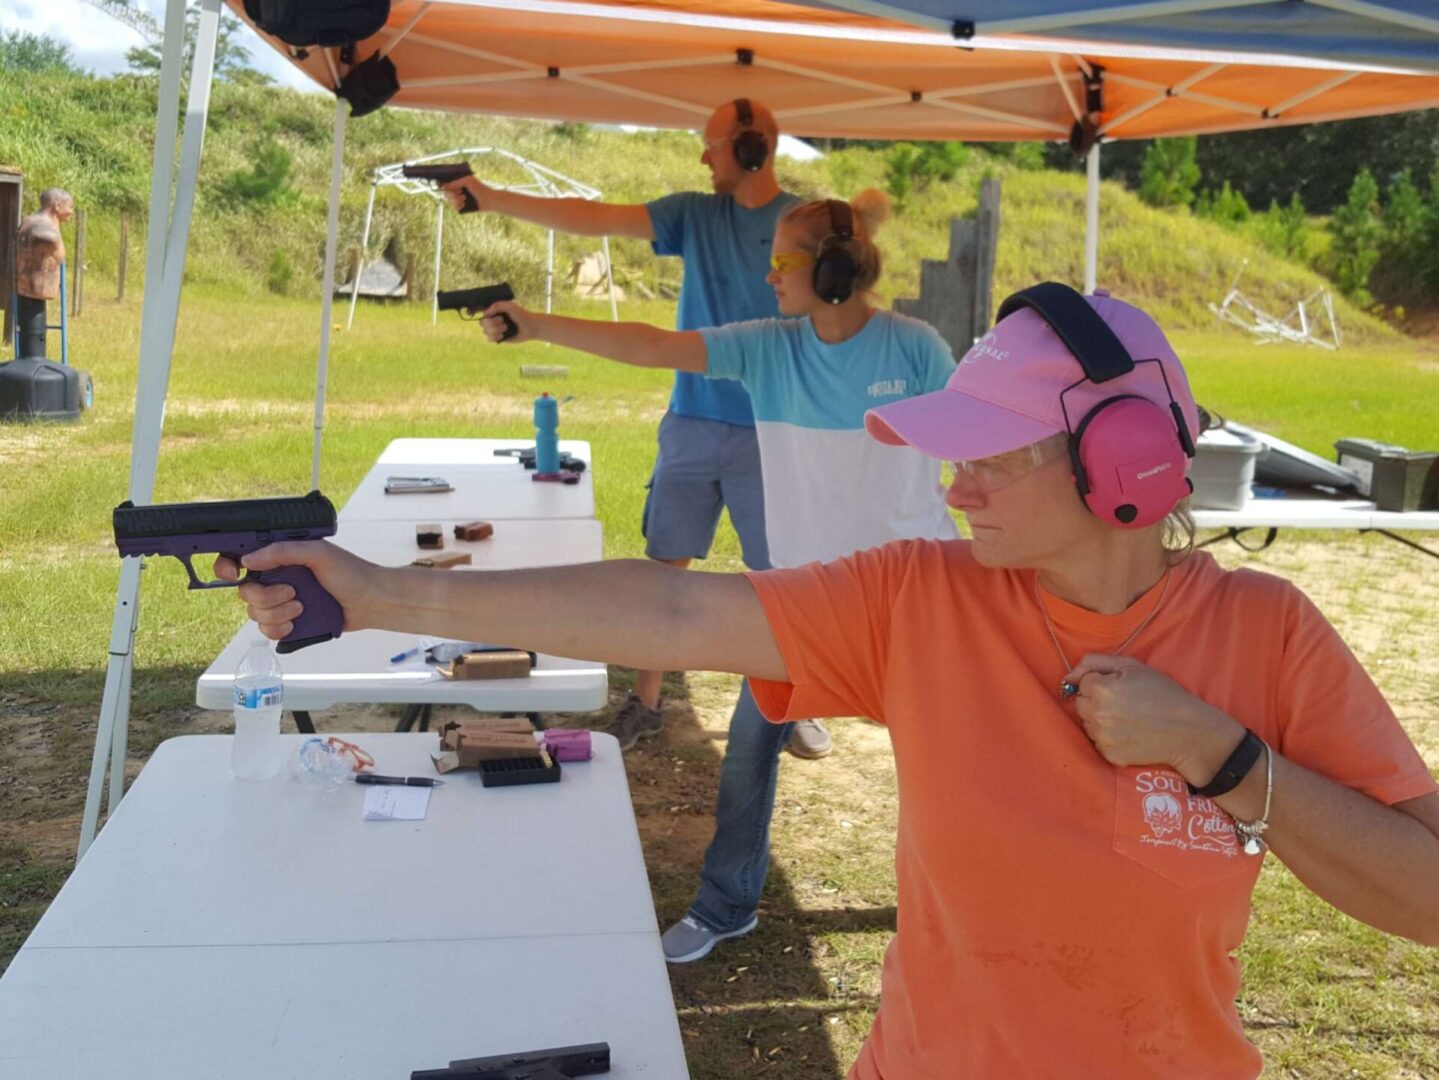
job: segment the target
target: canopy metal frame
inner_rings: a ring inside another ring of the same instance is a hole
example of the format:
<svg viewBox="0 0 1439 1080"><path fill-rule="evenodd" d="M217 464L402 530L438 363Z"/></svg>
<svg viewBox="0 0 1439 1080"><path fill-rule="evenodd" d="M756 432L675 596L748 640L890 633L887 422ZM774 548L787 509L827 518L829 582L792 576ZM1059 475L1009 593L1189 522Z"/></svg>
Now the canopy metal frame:
<svg viewBox="0 0 1439 1080"><path fill-rule="evenodd" d="M434 283L437 291L442 260L443 226L447 200L430 182L406 177L402 170L408 165L426 164L457 157L467 160L474 169L477 159L497 158L526 173L528 179L519 183L507 183L494 179L484 180L489 187L544 198L574 198L589 201L603 201L601 191L518 154L501 148L481 146L456 148L409 161L380 165L373 171L362 231L359 263L351 283L346 330L353 326L360 279L366 260L377 191L382 187L393 187L408 195L429 197L437 203L434 251ZM604 235L602 242L607 287L612 319L618 321L617 299L614 282L609 237ZM555 231L548 229L545 312L553 311ZM437 322L438 304L437 297L432 297L432 323Z"/></svg>

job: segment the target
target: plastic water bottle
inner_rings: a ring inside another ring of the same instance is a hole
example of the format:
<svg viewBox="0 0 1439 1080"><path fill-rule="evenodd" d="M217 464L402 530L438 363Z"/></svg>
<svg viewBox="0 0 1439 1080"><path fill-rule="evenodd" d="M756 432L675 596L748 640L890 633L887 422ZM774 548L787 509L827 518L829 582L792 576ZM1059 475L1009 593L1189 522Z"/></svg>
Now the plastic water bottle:
<svg viewBox="0 0 1439 1080"><path fill-rule="evenodd" d="M553 474L559 472L558 429L559 423L558 402L546 392L534 401L534 422L536 430L536 473L541 474Z"/></svg>
<svg viewBox="0 0 1439 1080"><path fill-rule="evenodd" d="M282 761L282 745L280 731L283 691L282 673L271 644L262 639L252 641L236 672L234 691L235 732L232 749L231 769L236 778L248 780L268 779L278 774Z"/></svg>

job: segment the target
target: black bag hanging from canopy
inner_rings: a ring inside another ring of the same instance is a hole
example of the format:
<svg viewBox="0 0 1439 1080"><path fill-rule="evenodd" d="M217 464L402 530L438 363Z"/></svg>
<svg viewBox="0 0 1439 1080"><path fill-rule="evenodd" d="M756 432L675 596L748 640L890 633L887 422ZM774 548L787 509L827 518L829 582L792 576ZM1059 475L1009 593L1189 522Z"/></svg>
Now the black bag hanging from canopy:
<svg viewBox="0 0 1439 1080"><path fill-rule="evenodd" d="M244 0L245 13L259 30L298 48L352 45L373 36L386 24L390 11L390 0Z"/></svg>

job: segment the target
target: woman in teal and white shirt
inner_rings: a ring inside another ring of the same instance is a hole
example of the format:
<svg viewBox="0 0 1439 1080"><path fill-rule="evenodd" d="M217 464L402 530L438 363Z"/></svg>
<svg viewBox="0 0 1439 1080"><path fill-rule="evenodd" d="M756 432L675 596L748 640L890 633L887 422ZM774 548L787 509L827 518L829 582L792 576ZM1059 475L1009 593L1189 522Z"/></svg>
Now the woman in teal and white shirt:
<svg viewBox="0 0 1439 1080"><path fill-rule="evenodd" d="M502 339L506 315L518 328L511 341L544 340L640 367L665 368L742 381L754 408L764 487L765 523L772 566L781 568L834 559L899 539L953 539L958 534L943 499L938 462L910 448L884 445L865 434L864 415L873 407L942 389L955 366L951 351L932 326L873 306L871 293L881 274L881 257L872 235L889 213L885 195L871 189L849 201L823 200L797 205L782 217L774 235L768 283L774 288L782 316L692 331L669 331L645 324L602 322L535 313L507 301L486 310L483 328L492 342ZM704 957L719 941L752 931L767 870L778 758L796 725L769 725L758 711L746 681L731 722L717 803L715 836L706 853L700 890L687 914L663 935L666 960L680 964ZM829 737L817 720L799 735L810 757L828 751Z"/></svg>

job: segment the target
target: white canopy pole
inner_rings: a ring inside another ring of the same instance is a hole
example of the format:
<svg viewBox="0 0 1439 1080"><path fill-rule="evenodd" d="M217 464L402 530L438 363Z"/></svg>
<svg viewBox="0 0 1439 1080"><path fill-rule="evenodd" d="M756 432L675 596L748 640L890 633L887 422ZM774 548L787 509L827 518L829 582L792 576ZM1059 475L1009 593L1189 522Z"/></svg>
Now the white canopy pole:
<svg viewBox="0 0 1439 1080"><path fill-rule="evenodd" d="M1086 223L1084 292L1092 295L1097 285L1097 265L1099 220L1100 146L1097 139L1088 150L1087 161Z"/></svg>
<svg viewBox="0 0 1439 1080"><path fill-rule="evenodd" d="M142 506L152 500L188 234L205 131L221 0L203 0L192 70L173 214L170 206L183 57L185 0L168 0L156 121L145 284L132 445L129 499ZM127 738L130 682L142 565L140 558L124 558L122 564L110 641L108 666L83 816L77 857L82 857L95 837L108 757L118 754L115 775L122 779ZM111 806L119 798L112 775Z"/></svg>
<svg viewBox="0 0 1439 1080"><path fill-rule="evenodd" d="M360 279L364 268L372 220L372 216L378 185L378 180L374 180L372 184L368 199L363 228L359 257L352 284L346 330L352 328Z"/></svg>
<svg viewBox="0 0 1439 1080"><path fill-rule="evenodd" d="M346 101L336 96L332 146L332 171L329 195L326 248L323 277L322 314L317 372L311 488L317 490L320 485L320 467L331 331L341 181L342 181L347 110Z"/></svg>
<svg viewBox="0 0 1439 1080"><path fill-rule="evenodd" d="M433 277L432 302L432 325L437 324L438 304L438 294L440 279L442 244L445 204L442 200L436 203L436 232Z"/></svg>

